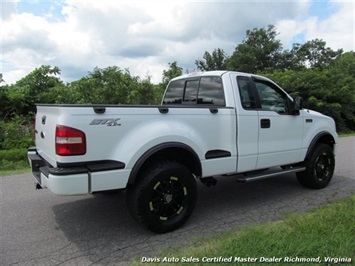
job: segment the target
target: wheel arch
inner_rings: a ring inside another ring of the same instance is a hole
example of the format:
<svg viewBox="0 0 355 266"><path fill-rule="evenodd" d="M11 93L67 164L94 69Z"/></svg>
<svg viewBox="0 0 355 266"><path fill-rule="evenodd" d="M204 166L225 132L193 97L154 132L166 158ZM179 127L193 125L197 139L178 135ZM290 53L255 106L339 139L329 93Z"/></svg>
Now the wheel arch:
<svg viewBox="0 0 355 266"><path fill-rule="evenodd" d="M198 156L194 150L189 146L185 144L177 142L169 142L167 143L163 143L153 147L144 153L137 161L134 165L130 174L128 182L128 185L134 185L140 173L145 169L157 161L166 160L176 161L182 164L188 168L196 177L200 177L202 174L202 168L200 160Z"/></svg>
<svg viewBox="0 0 355 266"><path fill-rule="evenodd" d="M310 157L313 150L317 143L323 143L329 145L332 149L334 154L335 150L334 151L335 147L336 141L334 138L329 132L324 131L319 133L318 133L313 139L310 144L307 151L306 158L308 158Z"/></svg>

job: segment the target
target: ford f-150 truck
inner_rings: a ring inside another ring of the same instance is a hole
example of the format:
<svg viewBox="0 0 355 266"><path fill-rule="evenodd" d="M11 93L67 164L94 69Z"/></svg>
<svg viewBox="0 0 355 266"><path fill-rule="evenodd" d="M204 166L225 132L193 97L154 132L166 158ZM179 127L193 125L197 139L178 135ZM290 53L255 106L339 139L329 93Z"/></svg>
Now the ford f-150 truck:
<svg viewBox="0 0 355 266"><path fill-rule="evenodd" d="M162 233L175 230L187 221L194 209L198 192L196 181L198 179L208 186L216 184L216 176L235 175L236 180L246 182L294 172L300 183L311 188L319 189L327 186L334 173L336 146L338 139L334 119L302 107L302 99L289 96L285 91L272 81L264 77L245 73L222 71L209 72L192 73L172 79L167 87L161 105L150 106L38 104L35 125L35 147L29 148L28 155L37 188L47 188L57 195L77 195L125 188L128 208L133 217L152 231Z"/></svg>

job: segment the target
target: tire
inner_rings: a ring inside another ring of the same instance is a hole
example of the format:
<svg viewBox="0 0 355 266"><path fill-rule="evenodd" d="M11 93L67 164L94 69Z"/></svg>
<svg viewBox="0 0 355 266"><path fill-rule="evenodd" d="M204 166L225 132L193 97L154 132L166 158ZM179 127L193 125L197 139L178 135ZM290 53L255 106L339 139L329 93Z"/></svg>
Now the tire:
<svg viewBox="0 0 355 266"><path fill-rule="evenodd" d="M184 224L192 214L197 200L197 187L195 179L191 172L184 166L179 163L171 161L166 161L155 164L141 173L136 184L128 188L127 193L127 201L128 207L133 218L147 227L151 231L158 233L165 233L175 230Z"/></svg>
<svg viewBox="0 0 355 266"><path fill-rule="evenodd" d="M315 146L309 158L306 158L304 165L305 165L306 169L304 172L299 172L296 174L299 182L303 185L310 188L319 189L323 188L327 186L331 180L334 172L335 165L335 161L333 152L330 146L326 144L320 143Z"/></svg>

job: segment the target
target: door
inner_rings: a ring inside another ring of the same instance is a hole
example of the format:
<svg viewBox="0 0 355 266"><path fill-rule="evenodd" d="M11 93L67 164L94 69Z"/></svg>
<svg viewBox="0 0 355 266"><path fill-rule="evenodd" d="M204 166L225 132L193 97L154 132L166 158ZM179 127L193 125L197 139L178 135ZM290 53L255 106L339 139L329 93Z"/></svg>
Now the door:
<svg viewBox="0 0 355 266"><path fill-rule="evenodd" d="M237 117L237 145L238 155L237 172L244 172L251 171L256 169L258 154L258 137L259 133L258 120L258 114L255 90L253 82L250 77L233 74L231 76L233 85L237 80L238 87L235 88L235 97Z"/></svg>
<svg viewBox="0 0 355 266"><path fill-rule="evenodd" d="M285 165L301 161L301 157L303 126L303 121L301 116L291 114L291 108L292 100L288 97L286 93L273 83L264 80L254 79L257 100L258 102L258 121L259 125L258 150L257 169L269 168L269 167Z"/></svg>

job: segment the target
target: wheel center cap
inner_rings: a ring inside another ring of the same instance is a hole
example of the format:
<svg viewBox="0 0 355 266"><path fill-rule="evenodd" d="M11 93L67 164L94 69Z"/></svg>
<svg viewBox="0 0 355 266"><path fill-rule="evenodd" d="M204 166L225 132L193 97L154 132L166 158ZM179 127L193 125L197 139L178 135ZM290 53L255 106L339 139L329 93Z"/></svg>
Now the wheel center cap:
<svg viewBox="0 0 355 266"><path fill-rule="evenodd" d="M165 194L164 197L164 199L166 203L170 203L172 201L173 197L173 195L171 194Z"/></svg>

